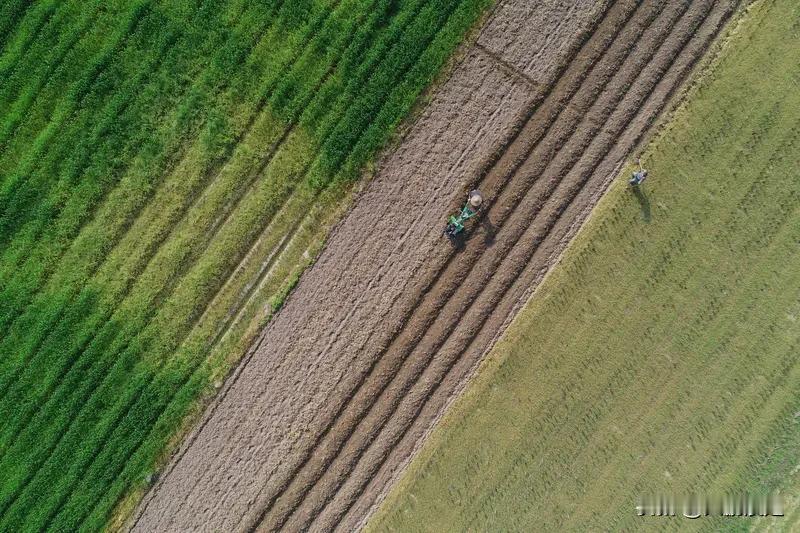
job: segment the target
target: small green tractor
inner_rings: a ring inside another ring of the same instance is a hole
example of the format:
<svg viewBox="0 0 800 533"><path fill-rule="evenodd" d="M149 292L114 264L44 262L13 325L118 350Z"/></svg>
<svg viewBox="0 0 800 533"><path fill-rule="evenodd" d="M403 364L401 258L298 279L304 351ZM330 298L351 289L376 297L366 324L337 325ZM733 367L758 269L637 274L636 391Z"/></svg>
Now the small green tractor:
<svg viewBox="0 0 800 533"><path fill-rule="evenodd" d="M458 214L451 215L448 220L444 232L445 235L452 240L456 238L465 228L465 224L467 220L476 216L480 211L483 200L481 193L477 190L472 190L468 195L467 201Z"/></svg>

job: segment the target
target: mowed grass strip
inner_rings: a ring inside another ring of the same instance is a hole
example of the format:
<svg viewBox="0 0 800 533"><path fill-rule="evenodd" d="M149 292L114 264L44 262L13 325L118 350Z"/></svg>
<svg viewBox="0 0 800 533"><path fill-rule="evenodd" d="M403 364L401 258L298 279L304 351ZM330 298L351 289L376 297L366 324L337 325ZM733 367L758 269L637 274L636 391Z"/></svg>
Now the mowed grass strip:
<svg viewBox="0 0 800 533"><path fill-rule="evenodd" d="M353 179L400 122L486 6L488 0L416 0L398 4L387 0L316 0L251 4L239 1L129 2L117 1L119 31L105 34L108 43L96 60L77 51L90 33L70 25L66 5L81 15L74 22L109 15L101 5L96 15L68 4L25 10L3 44L0 66L17 74L21 87L0 87L18 111L3 118L12 126L1 163L4 170L0 262L0 418L0 530L96 530L103 527L121 500L128 511L177 432L213 392L212 381L220 380L280 304L321 245L327 231L345 207ZM58 44L61 33L71 41L53 50L65 91L52 91L46 74L30 81L20 74L24 64L47 54L47 47L35 47L40 33Z"/></svg>
<svg viewBox="0 0 800 533"><path fill-rule="evenodd" d="M653 529L742 530L751 526L789 528L791 517L754 519L711 517L695 520L635 516L637 496L649 494L687 494L762 493L780 489L796 494L800 399L800 247L800 181L796 178L800 155L800 6L789 0L754 3L738 22L716 60L642 157L651 175L637 194L626 184L629 168L613 185L568 250L488 358L472 384L435 431L367 528L373 531L527 531L609 531Z"/></svg>

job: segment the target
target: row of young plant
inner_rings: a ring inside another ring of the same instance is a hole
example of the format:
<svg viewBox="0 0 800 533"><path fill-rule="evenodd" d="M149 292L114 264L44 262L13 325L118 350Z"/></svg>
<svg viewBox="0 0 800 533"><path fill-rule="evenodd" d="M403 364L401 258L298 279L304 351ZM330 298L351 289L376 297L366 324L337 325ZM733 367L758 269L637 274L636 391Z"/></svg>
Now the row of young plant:
<svg viewBox="0 0 800 533"><path fill-rule="evenodd" d="M217 109L207 102L211 97L207 92L225 79L226 72L214 68L219 62L212 62L174 111L154 125L159 129L144 128L127 144L139 151L131 153L130 162L118 185L99 207L92 208L80 191L75 191L69 201L84 207L65 210L55 221L51 222L44 234L33 234L27 239L17 238L19 253L26 257L25 263L4 271L3 304L0 320L0 331L7 327L26 306L35 292L43 287L44 281L54 274L58 279L56 286L68 285L93 274L91 269L77 268L73 261L61 260L62 254L89 258L83 263L96 265L98 260L110 251L140 213L169 169L174 166L201 122ZM201 43L182 39L179 45L172 46L168 60L163 62L162 69L151 74L148 85L138 88L145 98L141 108L137 109L140 121L150 121L149 116L157 115L171 106L180 90L171 80L182 79L176 72L187 72L187 60L192 57L193 46ZM96 231L77 233L86 224L95 223L98 218L104 221ZM110 172L108 168L100 165L94 173ZM222 46L220 53L230 52L229 47ZM251 32L256 35L262 30L258 29ZM193 73L189 69L187 79ZM87 232L92 238L87 240Z"/></svg>
<svg viewBox="0 0 800 533"><path fill-rule="evenodd" d="M78 227L90 214L93 199L115 184L116 166L120 165L131 151L140 147L145 151L154 147L146 141L146 133L137 132L134 138L131 132L143 118L165 104L165 100L157 100L157 89L175 89L167 75L153 76L151 71L147 85L122 84L110 98L107 94L109 89L89 100L81 102L82 108L81 116L75 117L68 129L60 132L46 146L47 154L55 154L55 161L65 159L57 156L59 151L70 149L80 154L81 164L72 170L70 179L63 177L61 183L51 195L36 199L39 207L46 205L51 208L51 217L42 216L30 221L5 250L2 263L3 295L4 311L16 305L13 283L32 284L36 287L43 271L51 271L57 262L59 252L69 244ZM153 35L145 32L138 43L146 46L151 38L153 46L164 43ZM179 56L172 47L166 59L160 58L165 68L177 65L172 60ZM53 168L45 167L38 174L60 176ZM100 124L90 126L87 117L102 116ZM142 67L153 67L157 60L152 62L140 61ZM92 104L98 102L105 103L97 110ZM113 64L123 63L124 57L118 57ZM134 47L130 54L135 60L137 51ZM5 206L10 212L16 204ZM124 76L124 72L117 72L116 76ZM164 50L154 49L163 54ZM19 263L25 259L24 266Z"/></svg>
<svg viewBox="0 0 800 533"><path fill-rule="evenodd" d="M202 182L201 178L207 168L194 168L187 164L182 164L187 161L195 163L203 158L203 142L197 142L189 156L197 155L197 158L190 157L179 165L174 174L165 182L164 195L157 194L154 202L147 207L142 217L138 218L131 230L127 232L121 244L131 246L117 246L112 250L108 260L104 262L99 273L94 280L108 298L105 303L113 307L120 298L124 297L139 273L147 266L150 256L146 252L151 248L157 250L163 236L171 233L174 228L172 223L181 220L184 210L172 208L182 203L191 204L192 198L198 195L200 190L190 187L180 188L191 181ZM236 173L227 172L229 182L235 183L237 178ZM223 187L217 187L217 194L225 194L227 190ZM218 207L228 200L223 197L217 199ZM175 217L162 217L165 209ZM137 266L129 270L125 270L132 263ZM184 175L192 179L184 179ZM137 226L141 221L143 225Z"/></svg>
<svg viewBox="0 0 800 533"><path fill-rule="evenodd" d="M4 37L0 51L0 74L6 76L10 69L36 37L44 24L50 19L58 3L53 0L45 0L33 6L22 5L12 9L16 9L17 19L13 24L9 18L4 27ZM9 8L12 4L6 3Z"/></svg>
<svg viewBox="0 0 800 533"><path fill-rule="evenodd" d="M182 203L190 203L192 189L185 190L185 198L176 197L174 189L202 177L204 169L189 168L181 164L166 182L164 190L167 194L156 196L157 202L146 205L144 210L125 233L121 243L129 246L116 246L109 250L96 275L88 277L92 283L105 298L105 303L113 307L129 285L135 280L137 271L141 272L147 262L146 250L150 247L157 247L160 234L169 232L171 225L160 223L180 220L183 210L174 208ZM86 269L67 281L62 276L65 265L61 265L50 291L45 292L38 301L40 306L29 309L25 316L31 321L21 320L16 325L24 326L17 334L9 336L9 341L13 342L15 338L24 338L24 334L31 331L38 332L33 338L33 345L39 344L49 334L48 340L56 340L58 335L52 335L51 329L57 322L42 319L50 314L56 319L68 306L70 299L81 286L81 275L87 275ZM203 142L196 142L189 154L198 155L192 161L203 160L205 147ZM59 296L54 300L63 305L54 313L47 313L48 307L52 307L54 294ZM25 358L34 353L22 351L24 368ZM4 366L3 379L11 375ZM111 207L123 209L125 205L117 204ZM19 353L18 350L9 348L9 353ZM87 318L86 313L79 313L80 318ZM85 265L70 264L77 269ZM79 261L81 256L69 256ZM134 268L125 270L132 263ZM121 203L127 198L119 197ZM77 301L85 301L84 297ZM12 328L14 334L18 331Z"/></svg>
<svg viewBox="0 0 800 533"><path fill-rule="evenodd" d="M136 158L159 150L157 133L163 133L152 129L162 124L148 124L183 90L187 80L191 78L200 59L190 54L188 46L170 46L166 58L161 59L162 67L151 74L146 85L138 87L134 102L126 101L126 93L114 85L115 78L124 80L136 71L126 69L125 58L157 51L155 35L151 35L153 44L144 39L143 48L134 47L117 56L112 64L119 67L112 72L104 74L108 79L98 81L103 85L113 85L91 100L80 102L80 115L71 121L70 131L61 133L47 145L47 159L57 164L65 159L59 152L81 147L81 165L73 166L71 173L59 172L60 167L47 166L39 172L55 183L60 184L42 204L55 204L57 211L51 211L53 216L39 218L24 228L25 240L18 235L2 256L3 279L19 267L18 260L29 257L32 245L36 245L35 250L46 249L42 252L50 261L57 252L53 249L68 243L87 216L87 210L78 206L92 206L88 199L70 184L76 180L83 186L90 186L98 182L116 183L115 177L125 169L125 165L143 163ZM102 121L98 131L83 127L82 120L98 120ZM202 48L194 50L203 52L204 39L199 34L191 36L194 45ZM157 27L165 24L156 17L152 17L151 23ZM133 69L140 65L148 66L145 60L131 63ZM179 31L174 25L164 29L164 33ZM48 238L41 238L44 227L49 230ZM115 91L113 100L109 102L109 91ZM214 46L213 32L207 40ZM125 112L118 115L112 112L121 109ZM182 40L184 44L190 36L185 35ZM174 130L171 136L181 138ZM41 164L42 159L34 157Z"/></svg>
<svg viewBox="0 0 800 533"><path fill-rule="evenodd" d="M145 251L122 247L121 253L117 254L118 248L112 252L112 257L117 257L119 261L108 261L110 268L104 269L107 275L105 278L101 277L97 285L104 288L104 292L112 294L108 302L109 307L113 307L119 297L124 296L124 289L136 278L134 274L127 276L123 274L130 256L138 258L144 255L136 252ZM161 209L169 209L170 205L180 203L180 198L170 196L165 198L164 205L152 210L157 217ZM198 174L197 169L179 167L177 175L186 174L190 176ZM233 171L226 172L227 177L235 183L237 177L235 167ZM149 229L142 229L142 231L131 231L127 234L134 239ZM161 226L156 233L172 231L169 226ZM256 145L267 145L270 143L262 139L256 139ZM181 179L176 181L176 187L188 181ZM272 135L278 128L266 128ZM42 328L46 331L53 325L48 323ZM195 193L191 189L186 192L186 196L190 196ZM108 291L109 287L117 287L117 291ZM219 187L219 191L226 191L226 187ZM209 211L216 215L218 211L211 209ZM160 219L155 218L153 222L161 222ZM193 221L191 225L198 226Z"/></svg>
<svg viewBox="0 0 800 533"><path fill-rule="evenodd" d="M274 128L273 127L273 129L274 129ZM212 212L213 214L213 211Z"/></svg>
<svg viewBox="0 0 800 533"><path fill-rule="evenodd" d="M24 112L41 90L52 91L51 79L56 78L61 82L72 82L81 72L69 68L69 56L75 57L86 51L84 43L95 38L100 45L105 41L91 27L93 23L103 27L107 37L112 20L108 18L103 19L98 12L99 3L89 2L83 10L78 2L68 1L59 5L55 3L40 24L33 24L31 28L18 27L13 40L5 43L0 58L0 72L4 77L4 83L0 89L0 102L2 106L1 121L3 135L0 139L5 143L15 123L25 116ZM114 13L118 17L124 13Z"/></svg>
<svg viewBox="0 0 800 533"><path fill-rule="evenodd" d="M94 392L96 383L106 381L100 392L91 396L76 423L67 430L65 441L57 445L56 455L45 462L48 472L38 476L12 507L10 516L21 519L27 509L21 502L30 501L47 485L52 493L52 507L37 515L46 522L71 493L76 496L61 515L75 521L93 497L83 489L75 494L72 485L80 479L89 481L94 475L85 475L85 468L97 473L119 471L126 465L128 455L136 449L146 450L135 463L137 470L126 469L114 485L116 495L153 460L153 455L203 385L202 373L192 373L208 348L208 330L199 346L187 343L189 355L168 360L172 364L155 375L155 370L179 345L218 290L219 280L224 280L268 220L265 207L253 201L252 206L238 206L236 215L219 229L221 233L198 263L178 264L182 269L194 265L185 279L155 283L147 298L133 299L116 314L119 322L110 322L90 344L91 355L84 354L83 361L68 372L69 383L60 390L66 392L78 386L85 395L78 399L53 395L48 405L54 414L66 405L79 411L87 394ZM406 102L406 109L411 105L425 80L429 80L437 60L441 63L474 18L480 5L461 4L454 15L445 10L457 6L452 4L430 4L403 34L409 36L405 49L401 41L395 45L406 53L393 56L368 77L371 92L354 85L350 94L359 95L360 111L389 118L403 109L398 102ZM303 179L313 155L307 148L313 144L294 131L269 165L258 191L252 198L273 198L273 208L280 206L289 195L275 192L281 182L276 176L284 175L284 186L292 188L291 180ZM139 314L135 325L127 319L141 308L158 304L159 295L165 300L153 323ZM172 424L165 424L139 448L165 406ZM414 41L428 44L434 34L437 40L424 52L410 53ZM57 477L71 457L81 459L64 477ZM62 433L75 412L68 409L57 426ZM193 239L181 239L170 248L173 255L184 245L190 245ZM373 81L379 76L395 76L392 82L380 84ZM87 290L80 300L90 307L93 295ZM377 98L377 86L390 93L390 99ZM115 408L107 417L99 407L115 403ZM105 516L114 500L108 500L97 516ZM107 365L117 363L111 371L96 362L99 356ZM399 59L404 57L409 67L398 68ZM103 484L83 487L93 493ZM362 121L360 127L370 132L369 121ZM436 32L447 19L450 23L443 32ZM59 490L54 490L52 484L62 478ZM416 79L409 81L409 73L421 73ZM167 262L158 261L158 269L168 267ZM423 31L426 25L431 33L427 40ZM87 328L88 335L102 320ZM88 376L74 369L92 370ZM397 95L398 81L405 94ZM17 444L12 447L18 451L25 447ZM111 431L117 438L105 439ZM318 94L326 94L324 83ZM395 124L399 117L395 116L388 124ZM52 428L53 424L31 425ZM150 278L147 269L141 279ZM117 468L107 468L109 460ZM389 129L375 134L388 135ZM361 144L379 143L372 139ZM83 388L79 385L92 375ZM240 252L230 254L238 245ZM301 116L314 116L314 111ZM121 351L122 359L114 359Z"/></svg>

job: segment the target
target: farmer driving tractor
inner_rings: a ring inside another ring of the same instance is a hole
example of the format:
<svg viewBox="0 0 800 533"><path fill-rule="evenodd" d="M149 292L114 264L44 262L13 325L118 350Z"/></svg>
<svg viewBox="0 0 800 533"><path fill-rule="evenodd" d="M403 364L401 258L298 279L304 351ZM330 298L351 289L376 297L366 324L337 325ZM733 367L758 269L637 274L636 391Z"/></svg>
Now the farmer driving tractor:
<svg viewBox="0 0 800 533"><path fill-rule="evenodd" d="M468 195L467 201L461 210L457 215L451 215L448 220L444 233L451 239L453 239L464 230L466 221L471 218L477 215L481 208L483 200L481 193L477 190L472 190Z"/></svg>

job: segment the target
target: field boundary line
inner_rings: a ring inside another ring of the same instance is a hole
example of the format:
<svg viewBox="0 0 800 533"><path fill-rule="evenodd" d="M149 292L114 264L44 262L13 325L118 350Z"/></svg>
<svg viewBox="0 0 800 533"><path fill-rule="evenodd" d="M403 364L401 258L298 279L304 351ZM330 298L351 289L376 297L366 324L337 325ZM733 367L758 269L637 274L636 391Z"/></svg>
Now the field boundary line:
<svg viewBox="0 0 800 533"><path fill-rule="evenodd" d="M284 130L284 133L282 137L283 141L287 137L291 130L291 129L288 128ZM274 153L279 147L281 143L279 142L278 144L277 142L274 148L276 149L270 152L273 156L274 154ZM123 351L127 350L127 343L125 346L121 348L121 351ZM335 0L335 1L338 5L338 2L341 0ZM255 122L255 120L251 120L251 124ZM9 445L10 448L13 443ZM177 282L177 280L173 280L175 281L176 284ZM301 53L304 49L304 47L302 51L301 49ZM290 131L285 131L288 129ZM62 433L62 437L63 439L63 435ZM45 460L45 461L46 462L48 459ZM327 20L327 19L328 18L324 19ZM184 218L180 219L183 220L183 219ZM222 226L217 226L220 227ZM10 503L9 506L11 505Z"/></svg>
<svg viewBox="0 0 800 533"><path fill-rule="evenodd" d="M291 133L297 125L296 121L286 126L281 137L274 146L274 150L271 151L271 155L266 159L261 162L257 171L253 173L256 180L263 172L263 171L272 159L275 154L283 144L286 139ZM319 88L329 77L335 70L336 62L339 60L335 60L328 70L320 79L315 90L309 93L308 97L309 101L313 99ZM202 317L211 302L218 292L218 290L208 301L204 310L200 312L196 318L186 328L186 334L182 336L185 339L191 332ZM213 227L217 230L223 227L230 217L239 201L245 196L244 191L238 198L238 199L230 209L223 221L217 220ZM124 418L131 407L136 404L140 395L147 387L143 387L130 404L129 407L122 412L118 418L118 421ZM281 209L292 195L292 191L294 188L293 186L282 203L276 211L276 213ZM100 451L104 448L105 442L100 445L100 446L95 454L93 459L87 464L87 468L89 468ZM328 14L329 16L334 13L340 1L341 0L335 0L334 4ZM206 239L206 245L210 244L213 237ZM342 49L342 54L348 48L349 44ZM327 16L322 22L323 26L328 19ZM190 379L194 372L189 372L189 379ZM315 32L310 32L309 35L315 35ZM251 181L247 188L255 182ZM56 511L53 516L57 515L59 511ZM269 221L265 222L265 226L269 224ZM246 254L246 251L243 255L243 258ZM183 385L177 389L180 390ZM255 123L254 119L251 123ZM153 306L158 308L158 305ZM301 52L305 50L304 47ZM202 363L204 359L199 362ZM184 385L185 383L187 380L184 380ZM236 267L232 270L235 271ZM310 163L307 168L310 167ZM198 254L202 256L202 253ZM112 425L116 427L116 424ZM113 426L112 431L113 433Z"/></svg>
<svg viewBox="0 0 800 533"><path fill-rule="evenodd" d="M476 370L481 364L485 364L485 355L490 351L493 344L503 333L498 333L490 343L488 348L481 353L483 353L472 367L472 369L467 371L466 377L450 396L439 413L431 422L428 428L423 431L422 436L414 447L411 454L401 463L396 472L388 483L387 487L391 487L403 474L412 460L418 453L424 442L431 433L447 409L451 406L472 376L474 376ZM386 487L382 492L369 507L369 511L359 523L362 527L366 522L375 512L388 493ZM513 313L511 313L510 318L506 320L505 326L513 320ZM548 275L552 270L548 270L544 276ZM541 281L537 286L541 286ZM677 85L683 85L682 82ZM402 440L402 436L398 441Z"/></svg>
<svg viewBox="0 0 800 533"><path fill-rule="evenodd" d="M307 455L306 459L301 465L298 471L302 469L311 457L313 452L319 444L319 443L324 437L336 421L346 407L349 403L351 397L347 397L340 408L332 419L330 424L326 424L327 427L318 441L314 445L311 450ZM365 373L365 379L372 371L374 367L377 363L382 357L382 355L376 358L374 362ZM428 292L432 283L436 283L435 282L438 277L425 287L428 287L422 291L423 294ZM391 345L393 339L402 332L402 328L400 331L389 340L389 345ZM562 79L560 78L553 82L553 90L557 86L559 81ZM533 117L535 115L535 111L538 110L538 106L534 106L534 112L529 116ZM564 69L565 72L567 68L572 63L568 61ZM358 384L353 395L361 388ZM601 18L598 22L598 28L603 19ZM605 50L601 51L601 55L605 55ZM542 134L542 139L546 134L546 132ZM446 267L446 264L441 271L443 272ZM388 350L388 347L384 350L381 351L384 352ZM320 358L325 355L324 353L319 356ZM362 383L364 380L359 380L359 383ZM406 319L403 323L407 323ZM621 27L625 25L622 23ZM386 263L388 265L388 258ZM545 98L540 99L543 101ZM533 149L537 145L534 145ZM291 484L291 478L289 482ZM513 173L513 170L510 172Z"/></svg>
<svg viewBox="0 0 800 533"><path fill-rule="evenodd" d="M495 62L503 71L527 85L531 91L537 91L541 89L541 84L532 79L531 77L512 65L497 54L478 42L473 44L473 47Z"/></svg>
<svg viewBox="0 0 800 533"><path fill-rule="evenodd" d="M459 318L454 324L452 328L448 328L449 330L441 340L437 341L434 347L432 348L431 353L435 353L450 339L451 335L455 332L462 321ZM468 305L467 309L462 316L466 316L469 311L472 307L478 301L481 296L487 289L489 285L488 284L483 286L479 289L478 294L472 299ZM385 423L380 425L378 430L373 430L373 438L369 438L369 444L363 448L359 448L361 451L357 454L359 458L362 457L364 452L368 449L371 444L375 442L375 439L385 425ZM561 218L566 209L560 209L558 215L554 218L552 223L549 224L542 230L544 235L549 235L550 230L554 227ZM506 261L511 255L511 251L516 245L524 234L534 227L533 224L527 228L524 228L519 234L519 238L514 241L509 249L508 255L504 256L503 261ZM591 142L585 146L583 154L575 158L573 163L570 163L568 169L563 172L563 175L567 175L583 157L588 149L591 145ZM648 65L649 65L655 55L656 51L660 51L662 47L669 37L672 36L672 30L674 27L669 29L669 31L665 37L665 40L660 43L656 48L652 55L646 60ZM430 362L432 361L432 357L427 357L428 363L426 363L422 371L418 374L416 379L419 379L422 375L429 367ZM400 397L396 402L392 402L394 406L392 409L392 416L396 411L396 410L402 402L404 398ZM552 193L564 183L563 179L562 181L558 182L558 185L552 188L549 194L545 193L548 199L552 198ZM612 112L607 117L607 121L597 129L600 131L604 128L607 123L613 116L615 112ZM559 153L567 148L569 141L566 141L563 145L562 143ZM490 314L480 319L481 324L485 323L490 317ZM417 343L414 343L414 347L410 349L409 355L410 357L417 348ZM624 99L625 98L620 97L617 102L617 106L621 105ZM652 89L654 89L658 84L658 79L654 81ZM340 520L347 513L347 509L341 513ZM404 431L396 440L396 442L400 442L399 441L405 433ZM360 494L360 493L352 498L352 505ZM324 506L317 514L317 516L323 513L325 509ZM326 501L325 506L326 506L332 500L333 496ZM421 410L426 402L421 402L419 410ZM552 161L556 161L558 156L554 156ZM534 251L539 248L537 244L533 249ZM470 337L473 338L477 336L477 332ZM416 380L413 380L411 385L416 384ZM687 37L687 43L691 35L690 33ZM503 289L502 294L504 294L508 291ZM628 126L627 122L623 127L623 129ZM624 62L627 63L628 59L627 56ZM602 162L602 158L598 164L598 165ZM582 187L577 190L579 191L582 190ZM384 420L388 420L388 418L384 417ZM532 189L529 189L528 195ZM437 380L439 383L443 380ZM615 111L619 108L615 107ZM459 359L455 359L456 363ZM431 397L428 393L427 397ZM435 387L432 392L435 392ZM504 226L500 226L501 229ZM408 358L404 358L404 362L405 360ZM438 388L438 385L434 386ZM342 480L340 483L344 483ZM472 270L470 268L470 273ZM420 338L420 343L422 340ZM460 354L463 350L459 352ZM315 516L312 520L316 518ZM561 172L558 174L562 174ZM546 202L545 200L543 204ZM448 302L450 301L448 298ZM621 66L620 69L621 72ZM512 282L513 285L513 279Z"/></svg>
<svg viewBox="0 0 800 533"><path fill-rule="evenodd" d="M398 79L402 80L418 63L419 59L415 60L417 61L408 64L400 74ZM412 16L411 14L406 22L407 26L411 24L416 20L416 12ZM430 45L435 39L438 34L431 34L431 37L428 43L423 50L427 50ZM424 6L428 5L429 0L419 0L419 6L414 6L415 11L420 6ZM378 61L370 68L370 76L372 70L382 64L382 61ZM366 132L373 122L371 121L364 124L363 129ZM399 31L397 35L397 39L402 39L402 31ZM332 127L328 133L331 134L335 131L335 127ZM458 8L455 2L452 6L453 11ZM313 161L304 173L309 171L313 165ZM390 47L394 45L394 40L388 46ZM376 112L374 116L378 116L379 112ZM421 52L420 57L425 53ZM382 110L385 104L380 107ZM226 392L224 391L219 394L223 394Z"/></svg>

